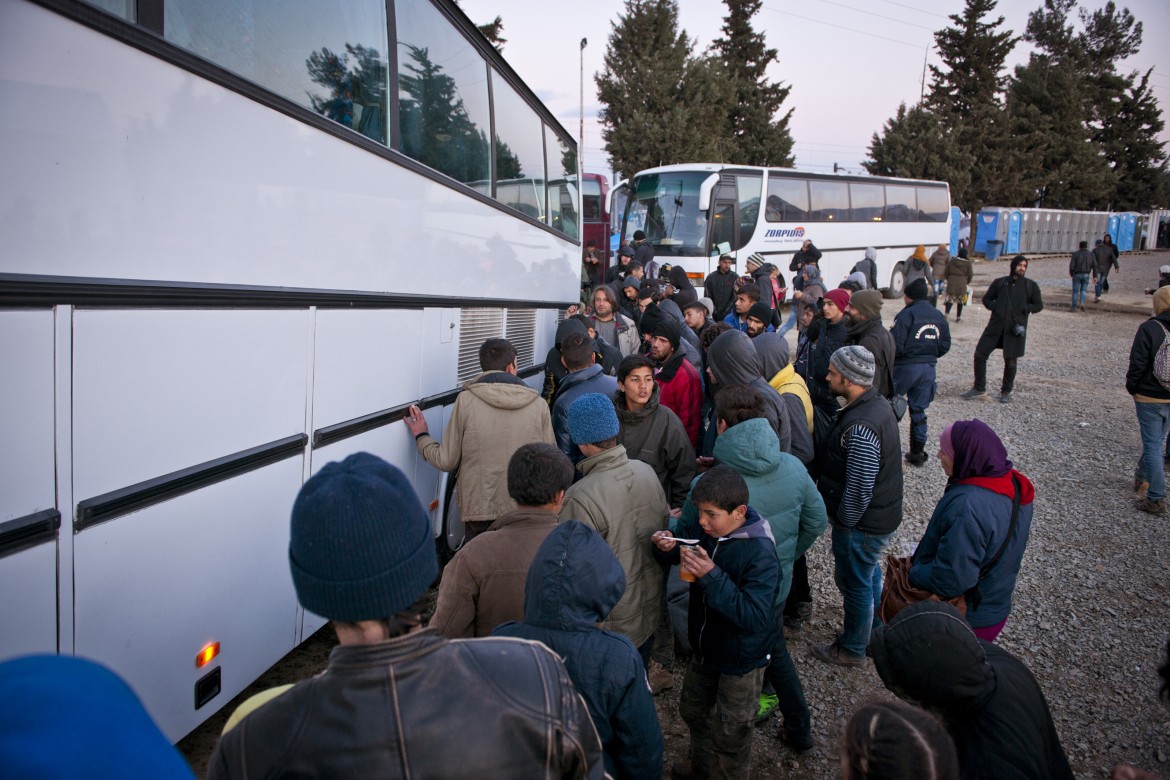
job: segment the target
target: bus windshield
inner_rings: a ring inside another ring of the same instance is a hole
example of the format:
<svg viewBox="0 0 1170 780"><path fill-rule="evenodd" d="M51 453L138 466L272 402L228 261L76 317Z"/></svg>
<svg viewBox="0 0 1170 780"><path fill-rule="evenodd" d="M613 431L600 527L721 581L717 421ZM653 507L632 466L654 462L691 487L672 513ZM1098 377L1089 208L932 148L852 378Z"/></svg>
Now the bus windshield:
<svg viewBox="0 0 1170 780"><path fill-rule="evenodd" d="M630 238L635 230L642 230L659 255L690 256L704 256L708 223L707 214L699 209L699 191L703 182L710 176L710 172L682 172L634 176L623 237Z"/></svg>

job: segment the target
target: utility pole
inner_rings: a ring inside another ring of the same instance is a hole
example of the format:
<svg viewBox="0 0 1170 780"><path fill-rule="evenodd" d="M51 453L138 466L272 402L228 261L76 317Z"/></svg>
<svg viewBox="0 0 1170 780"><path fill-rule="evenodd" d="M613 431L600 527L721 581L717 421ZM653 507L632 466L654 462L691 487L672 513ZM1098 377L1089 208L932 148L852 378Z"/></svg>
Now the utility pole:
<svg viewBox="0 0 1170 780"><path fill-rule="evenodd" d="M579 132L578 161L582 175L584 172L584 151L583 128L583 95L584 97L583 78L584 69L583 64L583 54L587 44L587 39L583 37L580 42L580 99ZM583 182L579 180L578 185L579 192L583 189Z"/></svg>

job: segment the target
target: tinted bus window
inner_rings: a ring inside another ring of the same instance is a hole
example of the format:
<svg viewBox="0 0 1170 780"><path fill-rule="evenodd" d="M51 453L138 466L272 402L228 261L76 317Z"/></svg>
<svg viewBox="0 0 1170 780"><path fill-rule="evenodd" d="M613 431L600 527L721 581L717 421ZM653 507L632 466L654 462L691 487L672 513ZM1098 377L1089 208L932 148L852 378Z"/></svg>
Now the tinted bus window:
<svg viewBox="0 0 1170 780"><path fill-rule="evenodd" d="M947 190L941 188L925 187L917 187L918 213L919 221L938 222L946 222L949 216L950 204Z"/></svg>
<svg viewBox="0 0 1170 780"><path fill-rule="evenodd" d="M810 221L831 221L835 222L844 221L849 218L849 199L848 186L846 182L811 180L809 184L810 190Z"/></svg>
<svg viewBox="0 0 1170 780"><path fill-rule="evenodd" d="M878 184L850 183L849 185L851 204L851 220L856 221L882 221L885 203L884 185Z"/></svg>
<svg viewBox="0 0 1170 780"><path fill-rule="evenodd" d="M396 17L399 84L399 127L401 152L461 182L485 182L491 178L489 140L490 124L486 62L458 32L428 3L396 0Z"/></svg>
<svg viewBox="0 0 1170 780"><path fill-rule="evenodd" d="M574 238L578 238L577 190L575 183L577 179L577 163L576 154L571 148L570 144L545 125L544 129L547 171L549 176L548 193L548 224Z"/></svg>
<svg viewBox="0 0 1170 780"><path fill-rule="evenodd" d="M515 90L498 74L493 72L492 88L496 136L496 180L505 180L523 178L532 179L543 196L544 182L544 157L543 126L538 116ZM512 202L497 190L497 199L508 206L537 219L545 219L544 202L538 203L535 211L527 201Z"/></svg>
<svg viewBox="0 0 1170 780"><path fill-rule="evenodd" d="M893 185L886 185L886 221L901 222L910 222L917 221L917 202L915 188L911 186Z"/></svg>
<svg viewBox="0 0 1170 780"><path fill-rule="evenodd" d="M165 39L301 105L382 143L387 143L387 99L388 77L385 4L379 0L355 0L347 5L345 14L323 14L319 4L310 0L293 0L281 3L240 3L235 0L164 0Z"/></svg>
<svg viewBox="0 0 1170 780"><path fill-rule="evenodd" d="M132 23L136 21L136 0L84 0L89 4L95 6Z"/></svg>
<svg viewBox="0 0 1170 780"><path fill-rule="evenodd" d="M583 216L585 221L596 221L600 219L602 215L602 209L601 186L598 181L591 179L585 179L582 183L582 206Z"/></svg>
<svg viewBox="0 0 1170 780"><path fill-rule="evenodd" d="M808 220L809 203L808 186L806 180L769 176L768 195L765 208L765 219L769 222L799 222Z"/></svg>
<svg viewBox="0 0 1170 780"><path fill-rule="evenodd" d="M734 248L738 249L746 245L750 240L754 233L759 216L762 185L762 177L757 174L736 174L738 196L739 222L738 241L734 244Z"/></svg>

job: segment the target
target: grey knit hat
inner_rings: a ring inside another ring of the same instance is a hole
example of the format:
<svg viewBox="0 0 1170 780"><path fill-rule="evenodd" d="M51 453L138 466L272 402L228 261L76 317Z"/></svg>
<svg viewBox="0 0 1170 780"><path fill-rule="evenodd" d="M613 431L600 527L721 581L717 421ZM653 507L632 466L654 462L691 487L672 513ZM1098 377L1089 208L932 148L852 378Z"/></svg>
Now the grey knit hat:
<svg viewBox="0 0 1170 780"><path fill-rule="evenodd" d="M871 352L866 348L856 345L849 345L837 349L830 358L830 364L847 380L854 384L865 387L872 386L875 370L875 361Z"/></svg>
<svg viewBox="0 0 1170 780"><path fill-rule="evenodd" d="M387 619L413 604L432 584L439 572L431 524L410 482L400 470L376 456L362 452L328 464L302 486L292 509L289 549L290 570L299 602L308 610L329 619L347 622Z"/></svg>

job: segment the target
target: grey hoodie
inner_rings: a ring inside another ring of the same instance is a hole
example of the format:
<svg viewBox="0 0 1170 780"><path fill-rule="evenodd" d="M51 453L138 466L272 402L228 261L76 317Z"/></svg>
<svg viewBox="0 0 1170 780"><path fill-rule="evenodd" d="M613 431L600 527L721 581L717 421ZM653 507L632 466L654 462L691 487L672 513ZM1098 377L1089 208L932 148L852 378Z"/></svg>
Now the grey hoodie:
<svg viewBox="0 0 1170 780"><path fill-rule="evenodd" d="M747 385L756 390L763 397L765 404L765 416L776 433L782 452L792 452L792 433L789 413L779 393L764 380L761 360L751 339L742 331L735 330L723 333L712 342L707 353L707 364L717 384L722 387L735 384Z"/></svg>

